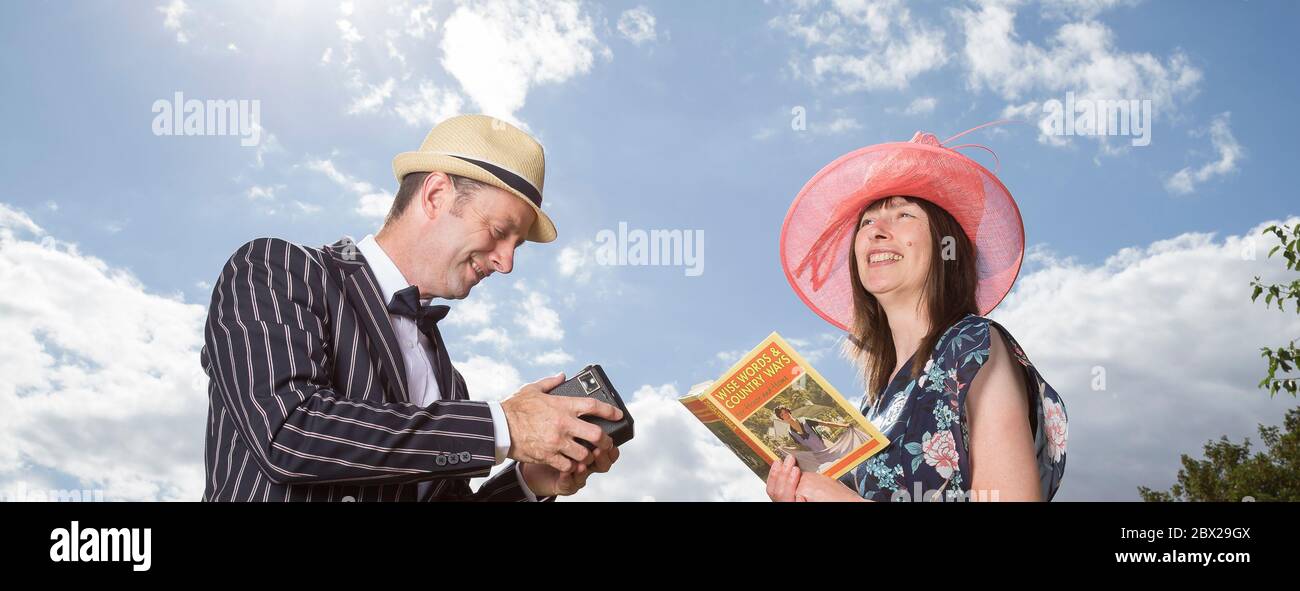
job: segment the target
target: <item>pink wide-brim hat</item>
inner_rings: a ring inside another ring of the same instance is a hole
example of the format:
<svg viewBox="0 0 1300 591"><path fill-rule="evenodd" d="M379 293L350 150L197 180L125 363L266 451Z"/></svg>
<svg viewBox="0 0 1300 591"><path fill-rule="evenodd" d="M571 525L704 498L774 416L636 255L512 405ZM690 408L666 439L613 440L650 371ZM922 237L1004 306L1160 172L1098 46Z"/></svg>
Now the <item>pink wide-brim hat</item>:
<svg viewBox="0 0 1300 591"><path fill-rule="evenodd" d="M976 162L954 150L964 147L988 148L976 145L947 147L932 134L918 131L910 141L885 143L865 147L838 158L818 172L799 192L785 217L780 240L781 262L787 278L799 297L822 318L848 333L854 317L849 261L853 229L867 205L890 196L908 196L928 200L952 215L968 236L976 251L977 286L976 303L981 315L986 315L1006 297L1019 273L1024 253L1024 228L1019 210L1009 191L995 175Z"/></svg>

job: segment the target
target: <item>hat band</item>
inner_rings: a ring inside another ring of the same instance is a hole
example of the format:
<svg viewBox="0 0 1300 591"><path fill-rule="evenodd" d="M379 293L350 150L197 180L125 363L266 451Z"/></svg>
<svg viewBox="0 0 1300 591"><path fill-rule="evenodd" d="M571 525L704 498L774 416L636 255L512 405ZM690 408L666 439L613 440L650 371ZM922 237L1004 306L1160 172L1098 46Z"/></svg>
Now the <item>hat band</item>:
<svg viewBox="0 0 1300 591"><path fill-rule="evenodd" d="M540 191L524 178L506 169L488 162L477 160L456 155L449 155L453 157L480 167L511 188L522 194L536 206L540 209L542 202L542 197Z"/></svg>

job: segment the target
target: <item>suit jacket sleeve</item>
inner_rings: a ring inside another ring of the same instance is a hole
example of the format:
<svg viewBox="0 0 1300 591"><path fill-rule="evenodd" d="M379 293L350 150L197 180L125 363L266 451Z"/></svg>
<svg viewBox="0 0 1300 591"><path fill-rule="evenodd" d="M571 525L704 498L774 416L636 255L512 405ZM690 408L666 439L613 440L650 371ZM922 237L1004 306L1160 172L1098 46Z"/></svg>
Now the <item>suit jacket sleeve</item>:
<svg viewBox="0 0 1300 591"><path fill-rule="evenodd" d="M517 462L511 462L481 485L477 491L472 491L467 479L445 483L441 486L435 487L434 492L426 501L469 501L492 502L525 502L530 500L524 491L522 482L516 470ZM537 502L552 502L556 497L537 497Z"/></svg>
<svg viewBox="0 0 1300 591"><path fill-rule="evenodd" d="M339 320L331 323L326 297L327 269L305 249L282 240L258 239L244 245L229 259L215 287L205 329L204 365L214 383L213 395L220 397L262 472L276 484L345 482L390 483L427 480L431 474L441 478L484 476L495 462L495 437L490 411L485 402L445 401L422 408L413 404L373 402L346 398L334 389L330 360L333 338L357 339L360 326L342 327ZM457 462L435 460L455 453Z"/></svg>

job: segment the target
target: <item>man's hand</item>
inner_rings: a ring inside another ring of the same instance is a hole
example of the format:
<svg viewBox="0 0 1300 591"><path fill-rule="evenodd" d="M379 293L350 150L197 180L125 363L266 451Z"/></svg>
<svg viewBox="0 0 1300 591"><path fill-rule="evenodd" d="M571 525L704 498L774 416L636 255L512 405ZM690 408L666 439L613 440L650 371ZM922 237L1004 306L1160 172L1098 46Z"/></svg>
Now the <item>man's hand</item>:
<svg viewBox="0 0 1300 591"><path fill-rule="evenodd" d="M548 395L549 391L564 382L564 373L526 385L501 404L509 426L511 445L508 457L527 464L544 464L559 472L576 472L578 466L586 467L598 459L594 451L603 450L600 455L617 458L612 440L601 428L577 417L588 415L615 421L622 419L622 412L614 406L588 398L576 398ZM595 450L589 450L574 439L586 440L595 446Z"/></svg>
<svg viewBox="0 0 1300 591"><path fill-rule="evenodd" d="M572 495L585 486L588 477L593 473L606 473L620 455L617 446L607 450L598 447L593 453L594 460L590 466L579 463L573 472L561 472L547 465L533 464L522 464L520 468L525 482L530 490L537 496L563 496Z"/></svg>

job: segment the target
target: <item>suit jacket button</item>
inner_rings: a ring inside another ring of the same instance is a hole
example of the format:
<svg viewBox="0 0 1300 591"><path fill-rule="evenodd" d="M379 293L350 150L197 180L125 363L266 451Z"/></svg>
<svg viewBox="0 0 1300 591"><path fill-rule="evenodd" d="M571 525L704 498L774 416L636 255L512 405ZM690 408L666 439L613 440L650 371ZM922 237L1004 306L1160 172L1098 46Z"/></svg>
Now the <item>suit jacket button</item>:
<svg viewBox="0 0 1300 591"><path fill-rule="evenodd" d="M448 461L447 456L443 455L436 455L435 458L435 462L437 466L446 466Z"/></svg>
<svg viewBox="0 0 1300 591"><path fill-rule="evenodd" d="M468 463L473 459L470 453L466 451L462 451L459 455L460 457L460 461L464 463Z"/></svg>
<svg viewBox="0 0 1300 591"><path fill-rule="evenodd" d="M459 458L457 454L453 453L446 456L447 462L452 465L459 463Z"/></svg>

